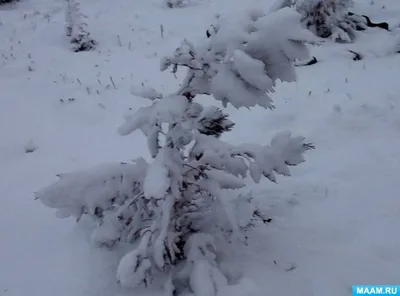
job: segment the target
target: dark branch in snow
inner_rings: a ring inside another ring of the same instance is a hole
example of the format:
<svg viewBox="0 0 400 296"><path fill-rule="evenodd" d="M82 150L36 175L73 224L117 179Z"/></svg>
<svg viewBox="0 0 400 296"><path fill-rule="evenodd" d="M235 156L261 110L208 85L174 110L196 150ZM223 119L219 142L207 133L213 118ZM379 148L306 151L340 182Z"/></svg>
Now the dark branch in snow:
<svg viewBox="0 0 400 296"><path fill-rule="evenodd" d="M386 22L377 23L373 23L368 16L364 15L361 15L366 19L367 23L367 26L370 27L376 27L389 31L389 24Z"/></svg>
<svg viewBox="0 0 400 296"><path fill-rule="evenodd" d="M361 54L351 50L347 50L354 55L353 60L356 61L362 60L362 58L363 58Z"/></svg>
<svg viewBox="0 0 400 296"><path fill-rule="evenodd" d="M317 57L312 57L311 59L303 61L299 61L293 64L297 67L308 66L313 65L319 62L318 61L316 58Z"/></svg>

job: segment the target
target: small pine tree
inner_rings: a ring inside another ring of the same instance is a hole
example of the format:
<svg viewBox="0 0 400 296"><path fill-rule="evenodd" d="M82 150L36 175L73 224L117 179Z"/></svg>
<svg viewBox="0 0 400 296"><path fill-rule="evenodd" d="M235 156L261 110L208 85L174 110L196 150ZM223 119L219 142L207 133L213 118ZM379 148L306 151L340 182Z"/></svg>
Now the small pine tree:
<svg viewBox="0 0 400 296"><path fill-rule="evenodd" d="M238 108L258 105L272 109L272 100L268 95L273 89L277 79L291 81L295 79L292 60L306 53L305 41L313 41L316 37L300 26L300 16L294 10L283 9L268 16L254 10L244 15L243 22L227 19L218 24L216 33L203 44L195 46L185 40L172 57L163 59L162 69L184 67L189 68L183 87L175 94L163 96L154 90L145 89L136 91L151 100L152 104L137 111L126 117L126 121L119 129L120 135L127 135L139 129L146 137L150 154L153 159L150 163L141 158L130 164L109 164L85 171L61 175L58 181L36 193L36 197L49 207L58 209L60 217L75 216L78 220L84 215L89 215L97 221L98 225L92 236L96 243L111 248L120 243L132 245L132 249L121 259L117 272L118 281L124 286L135 287L142 284L162 282L168 296L177 295L191 291L197 296L216 296L229 295L241 287L230 287L227 277L218 269L216 238L232 237L243 238L243 233L256 224L261 215L249 196L232 197L232 193L226 194L227 189L233 190L245 187L244 178L249 175L257 184L263 176L276 183L276 174L290 176L289 167L298 165L304 161L303 154L314 146L305 142L303 137L292 137L288 131L277 134L268 145L251 144L231 145L221 140L220 135L233 129L234 124L222 110L216 107L205 107L197 100L197 94L208 94L219 100ZM236 30L232 30L231 24L241 24Z"/></svg>
<svg viewBox="0 0 400 296"><path fill-rule="evenodd" d="M322 38L330 38L335 41L342 42L353 42L356 37L356 31L367 29L366 19L361 16L351 13L347 10L352 6L353 2L352 0L297 0L295 9L303 15L302 21L305 26L310 29L313 33Z"/></svg>
<svg viewBox="0 0 400 296"><path fill-rule="evenodd" d="M68 0L67 8L66 13L66 36L70 37L71 49L75 52L84 51L88 51L93 50L96 46L96 42L91 38L90 34L87 29L87 24L86 22L87 16L80 11L79 3L74 0Z"/></svg>

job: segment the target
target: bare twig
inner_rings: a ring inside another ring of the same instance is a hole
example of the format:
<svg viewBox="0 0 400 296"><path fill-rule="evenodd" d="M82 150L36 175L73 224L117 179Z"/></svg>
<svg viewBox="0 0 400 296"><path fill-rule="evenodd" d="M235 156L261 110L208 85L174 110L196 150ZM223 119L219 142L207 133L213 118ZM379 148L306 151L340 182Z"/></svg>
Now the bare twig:
<svg viewBox="0 0 400 296"><path fill-rule="evenodd" d="M319 61L316 59L317 58L313 56L312 59L303 61L300 61L293 64L297 67L308 66L316 64Z"/></svg>
<svg viewBox="0 0 400 296"><path fill-rule="evenodd" d="M362 60L362 58L363 58L361 54L351 50L347 50L354 55L353 60L355 61Z"/></svg>
<svg viewBox="0 0 400 296"><path fill-rule="evenodd" d="M117 89L113 79L112 76L110 76L110 80L115 90Z"/></svg>
<svg viewBox="0 0 400 296"><path fill-rule="evenodd" d="M164 39L164 27L161 23L160 28L160 30L161 38Z"/></svg>

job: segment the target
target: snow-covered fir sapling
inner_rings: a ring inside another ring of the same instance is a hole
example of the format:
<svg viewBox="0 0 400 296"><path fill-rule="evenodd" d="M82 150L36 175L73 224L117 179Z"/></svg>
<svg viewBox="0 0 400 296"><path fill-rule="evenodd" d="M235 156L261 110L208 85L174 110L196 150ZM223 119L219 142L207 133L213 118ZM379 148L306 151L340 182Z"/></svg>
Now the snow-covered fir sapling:
<svg viewBox="0 0 400 296"><path fill-rule="evenodd" d="M349 12L348 9L353 5L353 0L296 0L296 9L303 15L302 23L316 35L323 38L330 38L335 41L340 42L353 42L356 37L356 31L359 31L367 29L367 21L365 17Z"/></svg>
<svg viewBox="0 0 400 296"><path fill-rule="evenodd" d="M273 108L272 101L268 94L273 91L276 80L292 81L296 78L292 61L307 54L306 42L316 42L317 38L309 31L300 27L300 15L294 10L287 8L269 15L256 11L246 12L242 18L226 19L221 18L214 35L196 47L185 40L171 57L163 58L162 70L172 67L175 72L179 66L188 68L188 72L182 87L174 94L164 96L150 87L131 91L150 99L152 103L127 116L126 121L119 129L120 135L128 135L139 129L146 137L152 161L148 162L141 158L132 163L110 164L79 172L61 175L58 181L36 193L36 197L49 207L58 209L59 217L75 217L79 220L85 214L98 222L91 238L98 244L111 248L118 244L131 245L131 249L122 258L117 270L117 278L121 285L135 287L144 284L162 284L168 296L177 295L212 296L239 295L250 296L249 292L239 292L246 282L232 285L218 267L218 241L227 238L243 240L245 234L257 221L265 218L247 195L236 197L231 191L245 187L247 176L257 183L264 177L276 183L278 174L290 176L289 167L298 165L304 161L303 153L314 147L301 137L294 137L288 132L279 133L266 145L252 144L234 145L221 141L221 134L233 130L234 124L222 110L213 106L206 107L201 104L200 94L212 95L215 99L239 108L254 106Z"/></svg>
<svg viewBox="0 0 400 296"><path fill-rule="evenodd" d="M88 51L93 50L96 46L96 42L91 37L89 32L87 28L88 26L86 22L87 16L80 11L79 3L74 0L68 0L66 12L66 27L65 25L66 35L70 38L71 48L74 52L84 51Z"/></svg>

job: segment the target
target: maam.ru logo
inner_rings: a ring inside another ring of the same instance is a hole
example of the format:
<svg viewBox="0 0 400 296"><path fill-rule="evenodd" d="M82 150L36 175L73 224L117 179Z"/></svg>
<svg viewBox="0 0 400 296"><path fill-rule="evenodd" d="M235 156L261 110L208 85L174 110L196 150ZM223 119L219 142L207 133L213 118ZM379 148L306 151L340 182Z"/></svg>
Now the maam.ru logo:
<svg viewBox="0 0 400 296"><path fill-rule="evenodd" d="M377 286L371 285L361 285L357 286L353 286L352 289L353 296L366 295L396 295L400 296L400 286L388 285L375 285Z"/></svg>

